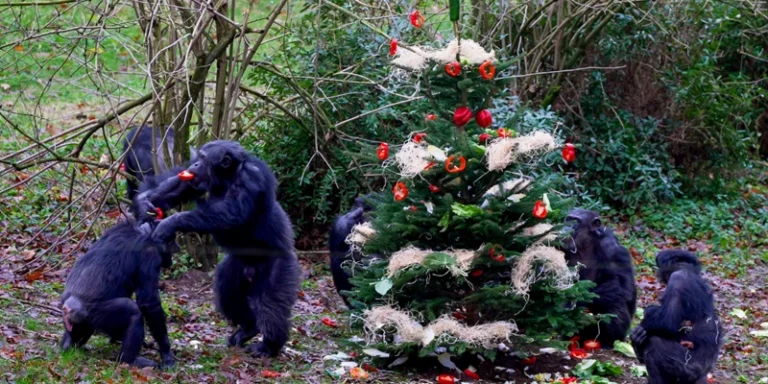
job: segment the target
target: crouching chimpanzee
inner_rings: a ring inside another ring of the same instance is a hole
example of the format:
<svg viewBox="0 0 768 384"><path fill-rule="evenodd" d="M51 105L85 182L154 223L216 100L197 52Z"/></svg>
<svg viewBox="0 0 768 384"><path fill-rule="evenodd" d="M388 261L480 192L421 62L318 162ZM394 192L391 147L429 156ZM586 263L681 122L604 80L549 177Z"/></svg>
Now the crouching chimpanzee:
<svg viewBox="0 0 768 384"><path fill-rule="evenodd" d="M365 213L373 210L371 206L366 200L373 198L373 194L368 196L355 198L354 202L350 210L345 214L338 217L333 226L329 235L330 267L335 288L347 306L350 307L349 301L342 292L352 290L352 285L349 280L350 276L344 269L342 265L345 261L352 260L359 261L362 256L359 252L351 252L350 245L346 243L346 239L351 232L353 227L366 221Z"/></svg>
<svg viewBox="0 0 768 384"><path fill-rule="evenodd" d="M582 330L579 335L582 340L598 340L602 348L611 349L616 340L624 340L627 335L636 307L637 296L632 261L629 252L621 246L612 231L602 225L599 215L592 211L577 209L569 213L566 222L572 222L572 236L564 241L564 249L568 263L573 266L579 263L584 266L579 270L580 280L590 280L596 284L592 292L600 296L590 303L582 304L593 314L610 314L616 315L607 322L603 321Z"/></svg>
<svg viewBox="0 0 768 384"><path fill-rule="evenodd" d="M172 128L168 128L164 133L158 129L148 126L144 126L139 132L139 126L129 131L123 143L123 150L126 154L121 169L134 178L127 178L127 195L130 200L133 200L139 188L139 184L148 176L154 175L154 158L157 157L157 162L161 172L166 171L165 157L164 152L167 148L168 154L171 154L174 142L174 132ZM153 154L153 134L155 145L155 154ZM138 137L134 138L138 131Z"/></svg>
<svg viewBox="0 0 768 384"><path fill-rule="evenodd" d="M161 267L170 265L171 253L178 251L175 241L164 245L156 243L151 239L152 223L139 224L132 220L124 220L108 230L98 241L93 244L88 252L77 260L67 279L65 289L61 299L65 329L61 344L62 350L83 346L95 332L104 333L114 341L122 341L119 361L139 367L155 367L156 363L139 355L144 339L144 320L158 345L164 367L174 366L174 358L167 335L166 320L159 296L159 282ZM136 302L130 298L135 292Z"/></svg>
<svg viewBox="0 0 768 384"><path fill-rule="evenodd" d="M186 171L165 180L156 188L140 194L137 198L137 204L143 204L141 211L151 211L157 201L179 201L207 193L207 198L197 200L197 209L176 214L160 222L152 235L159 242L171 241L177 231L184 232L210 233L227 254L217 268L215 276L215 289L218 310L238 328L228 339L229 346L242 346L260 332L264 341L247 346L246 351L253 356L276 356L287 341L289 335L291 311L297 297L300 280L300 269L294 250L293 234L290 220L276 199L277 182L270 168L262 161L242 148L238 143L229 141L214 141L204 145L193 156L192 164Z"/></svg>
<svg viewBox="0 0 768 384"><path fill-rule="evenodd" d="M666 250L658 253L656 259L659 281L667 287L660 300L660 305L652 305L646 308L643 321L631 331L630 338L639 361L645 364L649 375L648 384L680 383L685 384L707 384L707 376L716 363L723 338L723 329L719 321L714 304L713 294L708 284L701 276L700 263L695 255L685 250Z"/></svg>

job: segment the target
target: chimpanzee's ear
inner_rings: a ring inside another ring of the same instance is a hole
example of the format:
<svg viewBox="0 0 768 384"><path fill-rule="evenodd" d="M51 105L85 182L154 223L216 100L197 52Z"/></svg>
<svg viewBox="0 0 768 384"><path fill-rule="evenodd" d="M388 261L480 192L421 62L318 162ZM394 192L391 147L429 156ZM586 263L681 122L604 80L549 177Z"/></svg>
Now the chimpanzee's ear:
<svg viewBox="0 0 768 384"><path fill-rule="evenodd" d="M599 217L597 217L592 220L591 224L591 228L595 233L599 235L603 235L604 231L603 230L601 221Z"/></svg>

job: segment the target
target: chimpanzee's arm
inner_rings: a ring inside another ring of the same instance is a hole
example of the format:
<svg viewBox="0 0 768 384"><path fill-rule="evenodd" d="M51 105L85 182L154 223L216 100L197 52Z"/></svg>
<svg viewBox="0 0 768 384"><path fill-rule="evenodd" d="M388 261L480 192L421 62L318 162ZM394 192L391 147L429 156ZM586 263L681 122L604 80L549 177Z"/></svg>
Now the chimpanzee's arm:
<svg viewBox="0 0 768 384"><path fill-rule="evenodd" d="M159 292L160 256L156 255L150 259L144 260L141 265L141 271L137 285L136 297L138 305L152 335L158 345L162 360L165 367L173 366L175 360L173 355L168 337L166 322L166 317L162 307Z"/></svg>
<svg viewBox="0 0 768 384"><path fill-rule="evenodd" d="M135 217L143 218L147 212L152 212L156 207L166 211L183 203L194 200L202 194L191 186L189 182L180 180L176 174L172 174L154 187L141 192L135 199L134 207L136 211L134 213Z"/></svg>
<svg viewBox="0 0 768 384"><path fill-rule="evenodd" d="M195 210L175 214L161 221L153 233L155 239L162 242L169 241L177 231L184 232L209 233L216 231L224 231L241 228L253 215L256 209L254 196L248 190L235 190L233 186L232 192L225 197L205 204L199 204Z"/></svg>
<svg viewBox="0 0 768 384"><path fill-rule="evenodd" d="M680 330L685 319L681 295L682 291L682 286L687 283L683 274L679 273L673 273L670 277L667 287L663 297L661 306L650 306L646 309L644 318L641 325L649 335L658 335L673 339L680 337Z"/></svg>

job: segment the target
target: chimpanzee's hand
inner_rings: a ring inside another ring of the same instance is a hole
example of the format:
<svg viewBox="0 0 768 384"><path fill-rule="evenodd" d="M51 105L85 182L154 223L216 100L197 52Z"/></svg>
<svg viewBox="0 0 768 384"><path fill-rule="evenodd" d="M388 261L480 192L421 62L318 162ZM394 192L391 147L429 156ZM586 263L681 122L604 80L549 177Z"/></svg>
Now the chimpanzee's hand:
<svg viewBox="0 0 768 384"><path fill-rule="evenodd" d="M154 221L158 219L156 216L156 208L144 195L140 195L135 198L135 204L136 210L134 213L137 217L136 216L137 221L141 223Z"/></svg>
<svg viewBox="0 0 768 384"><path fill-rule="evenodd" d="M630 339L633 344L642 345L646 342L647 338L647 333L643 327L639 325L638 324L630 333Z"/></svg>
<svg viewBox="0 0 768 384"><path fill-rule="evenodd" d="M152 235L153 240L159 243L163 244L167 244L175 239L175 231L174 223L176 216L175 215L160 221L157 225Z"/></svg>

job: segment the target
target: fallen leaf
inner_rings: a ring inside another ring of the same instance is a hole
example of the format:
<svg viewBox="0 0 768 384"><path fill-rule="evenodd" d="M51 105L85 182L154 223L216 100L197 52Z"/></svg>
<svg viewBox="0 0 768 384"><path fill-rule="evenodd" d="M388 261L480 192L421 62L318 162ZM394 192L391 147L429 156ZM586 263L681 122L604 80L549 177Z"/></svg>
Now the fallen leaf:
<svg viewBox="0 0 768 384"><path fill-rule="evenodd" d="M43 275L42 271L38 270L29 273L24 276L25 280L30 283L42 279Z"/></svg>
<svg viewBox="0 0 768 384"><path fill-rule="evenodd" d="M383 352L377 349L371 348L366 348L361 351L365 354L373 357L377 357L386 358L390 356L389 353Z"/></svg>
<svg viewBox="0 0 768 384"><path fill-rule="evenodd" d="M269 370L263 370L262 372L262 376L266 378L276 378L281 377L281 373Z"/></svg>
<svg viewBox="0 0 768 384"><path fill-rule="evenodd" d="M14 46L14 50L17 52L21 52L25 49L24 48L21 44L17 44L19 45Z"/></svg>

